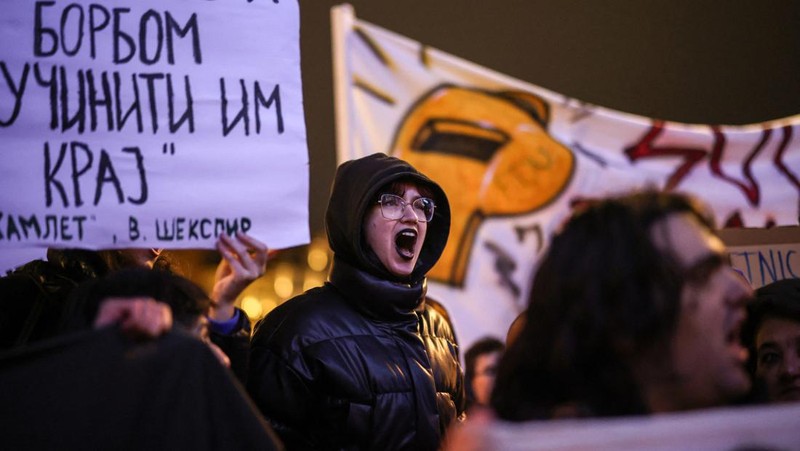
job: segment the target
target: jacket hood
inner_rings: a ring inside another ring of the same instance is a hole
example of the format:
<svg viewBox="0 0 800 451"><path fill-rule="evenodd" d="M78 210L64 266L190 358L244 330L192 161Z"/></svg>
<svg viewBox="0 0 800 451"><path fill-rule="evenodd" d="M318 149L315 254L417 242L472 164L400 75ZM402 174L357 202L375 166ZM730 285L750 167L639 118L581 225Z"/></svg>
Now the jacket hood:
<svg viewBox="0 0 800 451"><path fill-rule="evenodd" d="M392 281L414 284L420 282L441 256L447 241L450 227L450 208L446 195L440 186L404 161L381 153L377 153L342 163L337 169L326 214L326 228L329 244L336 257L377 277ZM428 223L427 234L416 265L410 277L401 279L389 272L380 262L375 254L367 246L363 231L363 220L379 190L397 180L408 180L431 190L436 207L433 220Z"/></svg>

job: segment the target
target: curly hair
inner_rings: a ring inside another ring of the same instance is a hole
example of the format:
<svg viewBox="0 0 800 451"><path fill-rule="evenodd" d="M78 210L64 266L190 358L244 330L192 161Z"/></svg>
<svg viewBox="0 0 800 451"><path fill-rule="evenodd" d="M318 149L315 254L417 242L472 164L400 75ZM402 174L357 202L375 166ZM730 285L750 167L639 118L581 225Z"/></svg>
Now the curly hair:
<svg viewBox="0 0 800 451"><path fill-rule="evenodd" d="M649 190L585 204L565 224L562 231L555 236L534 278L524 328L506 352L499 367L491 405L501 418L512 421L551 418L561 406L574 406L576 415L611 416L643 413L647 410L632 373L631 363L658 350L666 352L680 313L680 293L688 278L674 257L655 246L652 237L654 224L672 214L687 213L696 218L703 227L713 232L713 222L696 200L684 195L657 192Z"/></svg>

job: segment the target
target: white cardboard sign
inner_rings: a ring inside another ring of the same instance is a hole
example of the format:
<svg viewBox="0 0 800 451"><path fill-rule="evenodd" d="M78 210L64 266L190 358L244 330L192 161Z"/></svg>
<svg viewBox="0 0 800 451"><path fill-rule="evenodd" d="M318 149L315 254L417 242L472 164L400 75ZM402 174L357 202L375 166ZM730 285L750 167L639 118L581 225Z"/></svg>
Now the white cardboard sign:
<svg viewBox="0 0 800 451"><path fill-rule="evenodd" d="M220 234L246 231L274 249L308 243L308 163L300 73L298 1L287 0L175 0L51 1L5 0L0 20L0 248L43 247L123 248L128 247L211 248Z"/></svg>

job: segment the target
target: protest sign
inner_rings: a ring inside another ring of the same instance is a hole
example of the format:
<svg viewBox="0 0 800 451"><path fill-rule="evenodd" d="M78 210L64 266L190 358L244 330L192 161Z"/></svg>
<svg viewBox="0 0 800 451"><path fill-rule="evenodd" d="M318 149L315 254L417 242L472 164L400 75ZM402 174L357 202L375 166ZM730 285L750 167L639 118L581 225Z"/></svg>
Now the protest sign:
<svg viewBox="0 0 800 451"><path fill-rule="evenodd" d="M726 244L731 265L739 271L750 283L755 289L776 281L791 278L800 278L800 226L786 226L761 229L726 229L719 231L721 237Z"/></svg>
<svg viewBox="0 0 800 451"><path fill-rule="evenodd" d="M133 247L210 248L221 233L248 232L274 249L308 243L308 164L299 61L299 7L296 1L115 0L102 2L5 0L0 21L0 204L0 248L43 247L120 248Z"/></svg>

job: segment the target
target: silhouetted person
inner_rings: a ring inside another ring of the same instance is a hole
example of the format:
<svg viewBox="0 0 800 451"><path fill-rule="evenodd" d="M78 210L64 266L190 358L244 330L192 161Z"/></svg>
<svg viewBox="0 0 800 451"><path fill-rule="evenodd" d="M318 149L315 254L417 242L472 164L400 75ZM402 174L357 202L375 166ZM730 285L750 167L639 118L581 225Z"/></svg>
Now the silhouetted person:
<svg viewBox="0 0 800 451"><path fill-rule="evenodd" d="M0 279L0 351L23 347L41 340L54 337L70 331L69 321L75 318L79 307L70 301L73 290L82 283L101 278L125 268L150 268L169 270L171 266L159 249L129 249L93 251L77 249L48 249L47 260L33 260ZM219 236L216 246L222 258L216 272L214 285L210 296L213 301L207 313L212 341L221 347L232 360L232 368L241 381L245 382L249 353L250 322L245 313L233 306L237 297L249 284L265 272L269 251L263 243L241 232L233 237Z"/></svg>

